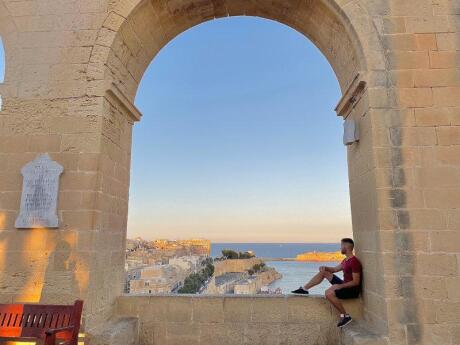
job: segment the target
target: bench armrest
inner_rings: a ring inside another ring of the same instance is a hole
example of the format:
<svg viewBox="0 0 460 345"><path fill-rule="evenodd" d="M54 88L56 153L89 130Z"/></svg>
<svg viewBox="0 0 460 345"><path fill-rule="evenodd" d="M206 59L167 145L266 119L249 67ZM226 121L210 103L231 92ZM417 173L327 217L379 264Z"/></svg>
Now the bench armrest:
<svg viewBox="0 0 460 345"><path fill-rule="evenodd" d="M54 329L50 329L46 331L45 332L46 335L51 335L66 331L69 331L74 329L74 326L70 326L66 327L58 328Z"/></svg>

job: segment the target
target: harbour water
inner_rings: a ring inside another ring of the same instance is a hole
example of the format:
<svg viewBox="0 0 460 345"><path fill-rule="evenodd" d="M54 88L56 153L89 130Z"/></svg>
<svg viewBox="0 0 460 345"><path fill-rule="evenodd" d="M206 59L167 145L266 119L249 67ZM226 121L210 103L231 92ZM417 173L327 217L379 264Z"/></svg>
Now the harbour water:
<svg viewBox="0 0 460 345"><path fill-rule="evenodd" d="M339 244L297 243L213 243L211 246L211 255L214 257L220 256L222 249L229 249L242 252L250 250L254 252L257 257L280 259L293 259L299 254L306 252L334 252L339 250ZM284 261L275 260L273 261L267 261L267 265L275 268L284 277L272 283L269 287L271 291L280 288L282 293L285 294L303 285L317 273L320 266L337 266L338 262L320 262L322 263L310 262ZM328 281L323 283L309 291L314 294L323 294L329 285ZM338 275L342 278L341 274Z"/></svg>
<svg viewBox="0 0 460 345"><path fill-rule="evenodd" d="M331 262L313 263L307 262L285 261L267 261L267 265L275 268L278 272L282 274L282 278L274 282L269 286L270 290L275 290L280 287L282 293L285 294L302 286L316 274L317 274L320 266L337 266L338 262ZM326 281L321 284L311 289L309 293L316 294L324 294L324 291L331 285ZM342 278L341 274L338 275Z"/></svg>
<svg viewBox="0 0 460 345"><path fill-rule="evenodd" d="M315 251L320 252L334 252L340 250L340 245L337 243L211 243L211 256L214 257L221 256L222 249L229 249L243 252L252 250L257 257L266 258L294 258L299 254L306 252L311 252Z"/></svg>

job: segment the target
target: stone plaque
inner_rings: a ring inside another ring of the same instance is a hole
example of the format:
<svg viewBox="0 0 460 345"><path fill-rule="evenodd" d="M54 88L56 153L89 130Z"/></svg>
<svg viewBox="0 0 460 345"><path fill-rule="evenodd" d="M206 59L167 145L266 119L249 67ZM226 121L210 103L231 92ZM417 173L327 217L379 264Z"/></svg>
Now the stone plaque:
<svg viewBox="0 0 460 345"><path fill-rule="evenodd" d="M35 159L24 166L21 170L23 177L23 184L20 209L20 213L15 223L15 228L57 228L59 224L57 213L57 203L59 187L59 178L63 171L63 167L55 161L52 161L48 154L42 154Z"/></svg>

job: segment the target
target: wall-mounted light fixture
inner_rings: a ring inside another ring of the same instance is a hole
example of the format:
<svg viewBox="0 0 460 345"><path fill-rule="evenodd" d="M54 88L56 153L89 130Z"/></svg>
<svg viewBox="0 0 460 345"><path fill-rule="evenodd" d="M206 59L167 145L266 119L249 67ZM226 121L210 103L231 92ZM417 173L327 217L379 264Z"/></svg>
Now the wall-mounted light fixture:
<svg viewBox="0 0 460 345"><path fill-rule="evenodd" d="M347 146L359 141L359 129L357 121L353 119L345 119L344 123L343 124L344 127L343 144Z"/></svg>

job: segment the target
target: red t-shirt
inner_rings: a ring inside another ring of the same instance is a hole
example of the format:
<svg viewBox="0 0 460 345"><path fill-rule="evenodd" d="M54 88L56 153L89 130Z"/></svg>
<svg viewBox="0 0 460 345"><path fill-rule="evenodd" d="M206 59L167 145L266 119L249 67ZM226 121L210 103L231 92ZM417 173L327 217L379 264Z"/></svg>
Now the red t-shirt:
<svg viewBox="0 0 460 345"><path fill-rule="evenodd" d="M359 260L354 256L346 260L345 258L342 262L342 263L344 278L344 284L353 280L353 276L352 273L358 273L362 274L362 266Z"/></svg>

